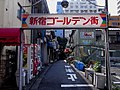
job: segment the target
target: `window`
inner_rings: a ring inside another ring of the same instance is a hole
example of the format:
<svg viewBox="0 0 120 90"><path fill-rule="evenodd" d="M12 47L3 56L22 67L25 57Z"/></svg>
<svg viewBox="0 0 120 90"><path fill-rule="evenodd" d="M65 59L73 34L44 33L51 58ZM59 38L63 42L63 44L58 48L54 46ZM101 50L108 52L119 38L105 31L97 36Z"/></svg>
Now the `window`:
<svg viewBox="0 0 120 90"><path fill-rule="evenodd" d="M70 7L71 8L73 8L72 4Z"/></svg>
<svg viewBox="0 0 120 90"><path fill-rule="evenodd" d="M81 10L81 13L85 12L83 11L85 10Z"/></svg>
<svg viewBox="0 0 120 90"><path fill-rule="evenodd" d="M93 7L96 8L96 6Z"/></svg>
<svg viewBox="0 0 120 90"><path fill-rule="evenodd" d="M87 5L84 7L87 8Z"/></svg>
<svg viewBox="0 0 120 90"><path fill-rule="evenodd" d="M69 12L69 10L65 10L65 12Z"/></svg>
<svg viewBox="0 0 120 90"><path fill-rule="evenodd" d="M80 6L80 8L83 8L83 6Z"/></svg>
<svg viewBox="0 0 120 90"><path fill-rule="evenodd" d="M77 4L75 7L78 8Z"/></svg>
<svg viewBox="0 0 120 90"><path fill-rule="evenodd" d="M75 3L78 4L78 3L79 2Z"/></svg>
<svg viewBox="0 0 120 90"><path fill-rule="evenodd" d="M98 11L94 10L95 13Z"/></svg>
<svg viewBox="0 0 120 90"><path fill-rule="evenodd" d="M113 22L112 25L118 25L118 23L117 22Z"/></svg>
<svg viewBox="0 0 120 90"><path fill-rule="evenodd" d="M115 43L116 39L116 36L110 36L109 39L110 44L111 43Z"/></svg>
<svg viewBox="0 0 120 90"><path fill-rule="evenodd" d="M92 6L89 7L92 8Z"/></svg>
<svg viewBox="0 0 120 90"><path fill-rule="evenodd" d="M88 11L91 13L94 11L90 10Z"/></svg>
<svg viewBox="0 0 120 90"><path fill-rule="evenodd" d="M77 13L79 13L79 10L74 11Z"/></svg>
<svg viewBox="0 0 120 90"><path fill-rule="evenodd" d="M113 57L113 52L110 52L110 57Z"/></svg>
<svg viewBox="0 0 120 90"><path fill-rule="evenodd" d="M117 21L120 19L118 18L113 18L115 17L112 18L111 16L110 20Z"/></svg>
<svg viewBox="0 0 120 90"><path fill-rule="evenodd" d="M87 10L84 10L85 13L87 13Z"/></svg>

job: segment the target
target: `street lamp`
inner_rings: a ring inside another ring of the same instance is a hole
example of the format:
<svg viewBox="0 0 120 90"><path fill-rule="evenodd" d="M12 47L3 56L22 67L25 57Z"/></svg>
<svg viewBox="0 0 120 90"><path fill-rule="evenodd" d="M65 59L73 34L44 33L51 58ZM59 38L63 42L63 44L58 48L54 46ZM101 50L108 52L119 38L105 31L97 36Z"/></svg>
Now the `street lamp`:
<svg viewBox="0 0 120 90"><path fill-rule="evenodd" d="M69 2L67 0L63 0L61 3L61 5L63 8L67 8L69 6ZM65 38L65 29L63 29L63 38Z"/></svg>
<svg viewBox="0 0 120 90"><path fill-rule="evenodd" d="M70 3L66 0L63 0L61 3L61 4L63 8L67 8L69 4Z"/></svg>

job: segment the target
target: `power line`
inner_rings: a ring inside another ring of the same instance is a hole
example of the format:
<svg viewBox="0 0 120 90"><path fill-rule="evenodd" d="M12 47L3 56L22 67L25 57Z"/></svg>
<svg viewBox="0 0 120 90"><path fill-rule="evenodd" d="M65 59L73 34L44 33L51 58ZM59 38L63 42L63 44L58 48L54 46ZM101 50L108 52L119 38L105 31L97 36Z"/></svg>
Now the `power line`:
<svg viewBox="0 0 120 90"><path fill-rule="evenodd" d="M85 0L87 1L91 4L92 4L99 7L106 7L104 6L98 5L94 3L93 3L89 0Z"/></svg>
<svg viewBox="0 0 120 90"><path fill-rule="evenodd" d="M24 7L31 7L36 5L42 1L43 0L40 0L31 5L25 6L21 6Z"/></svg>

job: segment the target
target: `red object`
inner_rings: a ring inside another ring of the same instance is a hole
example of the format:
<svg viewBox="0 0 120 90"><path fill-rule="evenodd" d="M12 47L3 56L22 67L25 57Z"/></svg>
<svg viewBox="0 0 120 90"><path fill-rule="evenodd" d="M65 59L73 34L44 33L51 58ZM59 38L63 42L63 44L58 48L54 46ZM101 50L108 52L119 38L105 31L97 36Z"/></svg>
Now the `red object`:
<svg viewBox="0 0 120 90"><path fill-rule="evenodd" d="M20 29L18 28L0 28L0 43L7 45L20 45Z"/></svg>
<svg viewBox="0 0 120 90"><path fill-rule="evenodd" d="M37 63L35 59L33 62L33 75L36 75L37 73Z"/></svg>
<svg viewBox="0 0 120 90"><path fill-rule="evenodd" d="M38 72L38 67L40 63L40 61L36 58L33 62L33 73L35 76Z"/></svg>
<svg viewBox="0 0 120 90"><path fill-rule="evenodd" d="M70 49L68 48L67 47L64 51L65 53L70 52Z"/></svg>

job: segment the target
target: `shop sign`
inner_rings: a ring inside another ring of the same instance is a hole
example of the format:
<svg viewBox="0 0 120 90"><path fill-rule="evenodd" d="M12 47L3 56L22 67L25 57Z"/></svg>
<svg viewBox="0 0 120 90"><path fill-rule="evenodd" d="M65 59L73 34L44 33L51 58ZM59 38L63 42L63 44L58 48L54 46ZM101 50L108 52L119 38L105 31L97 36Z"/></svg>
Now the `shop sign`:
<svg viewBox="0 0 120 90"><path fill-rule="evenodd" d="M81 29L80 32L80 44L83 45L94 45L95 43L96 38L95 35L95 30L93 29Z"/></svg>
<svg viewBox="0 0 120 90"><path fill-rule="evenodd" d="M108 27L106 25L106 14L91 14L93 15L89 14L84 15L82 14L23 14L22 19L22 28L104 28Z"/></svg>
<svg viewBox="0 0 120 90"><path fill-rule="evenodd" d="M27 62L28 56L28 45L24 45L23 52L23 67L25 68L29 67L27 65L28 60Z"/></svg>
<svg viewBox="0 0 120 90"><path fill-rule="evenodd" d="M80 32L80 38L83 39L81 38L86 39L90 39L94 38L94 32Z"/></svg>

